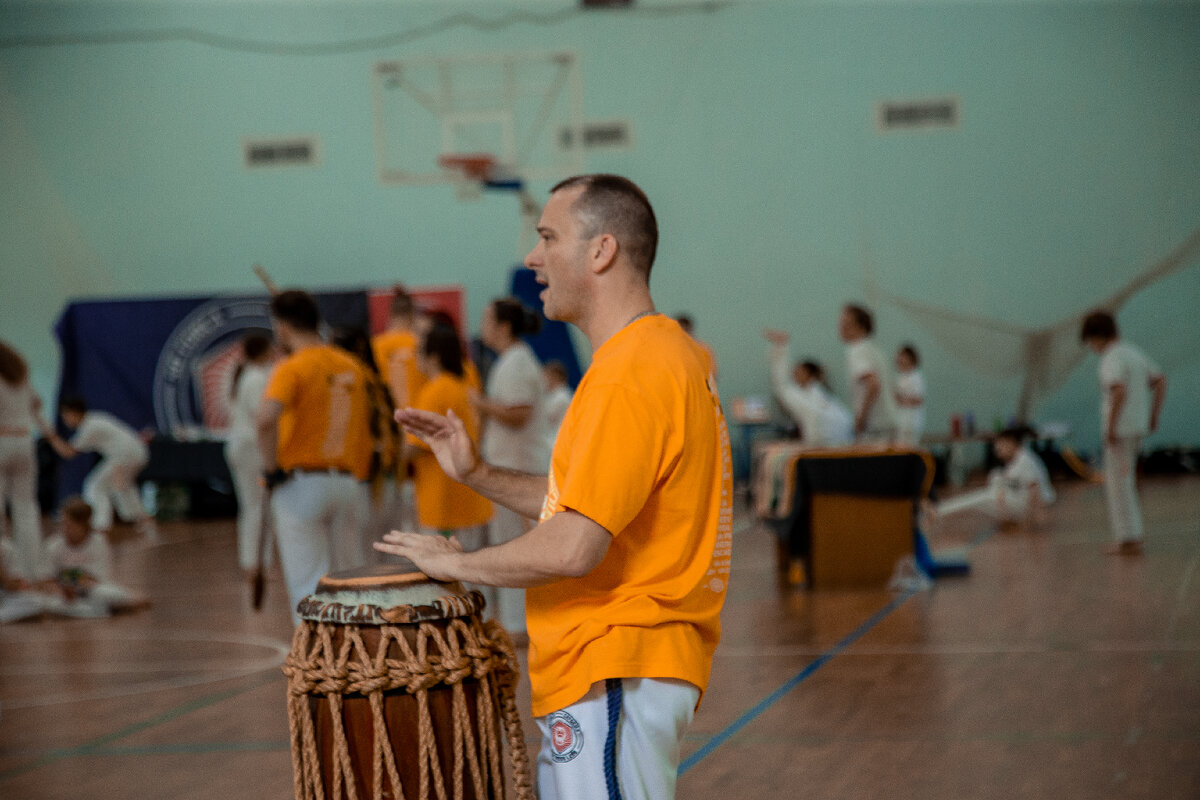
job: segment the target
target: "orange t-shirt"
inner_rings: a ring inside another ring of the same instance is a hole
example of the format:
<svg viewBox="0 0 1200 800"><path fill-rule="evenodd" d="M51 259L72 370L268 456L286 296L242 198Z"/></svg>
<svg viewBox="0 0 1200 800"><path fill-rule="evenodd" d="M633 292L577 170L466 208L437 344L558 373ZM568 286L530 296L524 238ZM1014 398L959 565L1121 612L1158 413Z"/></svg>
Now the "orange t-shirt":
<svg viewBox="0 0 1200 800"><path fill-rule="evenodd" d="M368 479L374 446L369 425L371 411L368 393L366 368L346 352L326 344L302 349L275 366L263 397L280 402L284 406L278 427L277 459L281 469L341 469L351 472L360 480Z"/></svg>
<svg viewBox="0 0 1200 800"><path fill-rule="evenodd" d="M372 341L372 349L376 364L391 395L395 408L403 408L412 405L426 379L418 364L418 354L419 340L412 331L388 330L374 337Z"/></svg>
<svg viewBox="0 0 1200 800"><path fill-rule="evenodd" d="M489 521L492 515L492 505L488 500L445 474L432 453L418 437L408 434L406 440L420 448L413 459L415 500L418 521L422 526L439 530L449 530L481 525ZM445 372L424 384L413 407L445 415L450 408L462 420L472 440L477 442L479 430L478 418L467 398L467 387L464 380Z"/></svg>
<svg viewBox="0 0 1200 800"><path fill-rule="evenodd" d="M589 518L612 533L612 543L602 562L585 577L564 579L526 591L530 673L534 716L544 716L581 698L596 681L617 676L683 679L705 690L720 632L720 615L729 576L732 540L732 478L728 431L703 350L671 319L658 315L631 323L598 348L564 418L553 451L549 483L542 521L568 508Z"/></svg>
<svg viewBox="0 0 1200 800"><path fill-rule="evenodd" d="M696 339L697 343L703 351L707 360L709 370L714 378L719 377L719 373L716 360L715 351L705 342Z"/></svg>

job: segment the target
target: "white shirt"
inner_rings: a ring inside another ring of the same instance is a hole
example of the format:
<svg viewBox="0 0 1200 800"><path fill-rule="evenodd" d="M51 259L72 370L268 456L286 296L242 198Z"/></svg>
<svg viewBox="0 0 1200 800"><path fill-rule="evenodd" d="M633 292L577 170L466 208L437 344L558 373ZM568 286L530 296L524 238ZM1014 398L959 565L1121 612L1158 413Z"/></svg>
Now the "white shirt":
<svg viewBox="0 0 1200 800"><path fill-rule="evenodd" d="M1120 437L1135 437L1148 435L1152 405L1151 380L1162 375L1162 371L1144 352L1134 345L1118 340L1109 345L1102 354L1099 365L1099 376L1102 392L1101 416L1102 436L1107 434L1111 413L1111 387L1119 384L1125 387L1125 401L1116 425L1116 434Z"/></svg>
<svg viewBox="0 0 1200 800"><path fill-rule="evenodd" d="M871 338L865 337L846 346L847 371L851 385L852 407L857 418L866 404L866 390L860 380L874 373L879 383L879 393L868 416L866 428L869 432L889 432L895 427L893 391L889 372L882 354Z"/></svg>
<svg viewBox="0 0 1200 800"><path fill-rule="evenodd" d="M271 367L247 363L238 376L230 409L230 424L228 437L231 441L255 440L257 435L256 420L262 397L271 374Z"/></svg>
<svg viewBox="0 0 1200 800"><path fill-rule="evenodd" d="M1022 446L1011 461L1003 469L1002 475L1006 488L1015 492L1031 485L1036 485L1042 500L1045 504L1053 503L1056 497L1056 493L1051 485L1045 465L1028 447Z"/></svg>
<svg viewBox="0 0 1200 800"><path fill-rule="evenodd" d="M560 426L573 397L573 392L567 385L560 385L543 397L543 431L545 438L547 452L551 452Z"/></svg>
<svg viewBox="0 0 1200 800"><path fill-rule="evenodd" d="M513 428L494 419L488 419L483 433L481 448L484 458L491 463L503 467L530 472L542 472L548 467L548 458L543 431L542 397L544 386L540 365L531 348L523 341L512 345L499 356L489 372L486 389L488 399L504 405L527 405L532 407L528 421L519 428Z"/></svg>
<svg viewBox="0 0 1200 800"><path fill-rule="evenodd" d="M105 536L92 531L81 545L72 548L62 533L57 533L47 539L44 550L44 575L53 578L65 570L77 569L100 582L108 582L111 577L111 551Z"/></svg>
<svg viewBox="0 0 1200 800"><path fill-rule="evenodd" d="M107 412L89 410L85 414L69 444L76 450L82 452L96 451L104 458L120 461L147 460L149 455L147 446L128 425Z"/></svg>
<svg viewBox="0 0 1200 800"><path fill-rule="evenodd" d="M32 408L34 394L28 379L14 388L4 380L0 378L0 430L0 434L12 429L7 435L17 435L30 436L38 427Z"/></svg>
<svg viewBox="0 0 1200 800"><path fill-rule="evenodd" d="M815 380L805 387L793 381L789 373L789 356L785 345L772 345L770 356L770 375L774 394L789 416L799 425L802 441L817 446L839 446L851 443L853 439L853 420L848 409Z"/></svg>
<svg viewBox="0 0 1200 800"><path fill-rule="evenodd" d="M917 397L921 398L921 404L914 406L895 405L896 424L898 429L912 432L918 435L924 430L925 407L924 409L925 385L922 373L917 368L906 372L898 372L895 381L895 394L904 396L908 398Z"/></svg>

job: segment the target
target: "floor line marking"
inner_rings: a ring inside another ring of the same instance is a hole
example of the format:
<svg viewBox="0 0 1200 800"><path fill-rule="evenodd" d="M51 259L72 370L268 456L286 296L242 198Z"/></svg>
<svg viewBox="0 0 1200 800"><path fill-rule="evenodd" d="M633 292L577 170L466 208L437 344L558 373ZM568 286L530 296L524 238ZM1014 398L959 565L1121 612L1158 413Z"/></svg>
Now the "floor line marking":
<svg viewBox="0 0 1200 800"><path fill-rule="evenodd" d="M873 614L853 631L810 663L802 670L724 729L710 739L681 763L677 775L683 775L740 731L764 713L834 657L840 654L890 614L918 593L911 590L896 595L892 600ZM997 531L994 526L980 531L965 549L968 553L986 541Z"/></svg>
<svg viewBox="0 0 1200 800"><path fill-rule="evenodd" d="M0 772L0 782L10 779L66 758L91 755L104 754L108 745L121 739L180 718L185 715L251 691L279 679L279 673L273 669L266 672L262 678L247 685L213 693L182 704L141 722L135 723L77 746L50 750L29 762Z"/></svg>
<svg viewBox="0 0 1200 800"><path fill-rule="evenodd" d="M709 755L734 735L760 716L827 662L847 648L893 611L914 596L915 592L910 591L899 595L869 618L847 636L806 666L803 670L765 698L730 725L711 739L707 743L681 763L677 774L681 776Z"/></svg>

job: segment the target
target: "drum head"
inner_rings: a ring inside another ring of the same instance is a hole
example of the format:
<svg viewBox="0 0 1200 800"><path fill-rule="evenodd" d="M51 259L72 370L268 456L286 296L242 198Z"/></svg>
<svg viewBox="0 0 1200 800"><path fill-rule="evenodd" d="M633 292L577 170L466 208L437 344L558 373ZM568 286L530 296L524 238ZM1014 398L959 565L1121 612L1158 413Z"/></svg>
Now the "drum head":
<svg viewBox="0 0 1200 800"><path fill-rule="evenodd" d="M328 574L319 581L316 591L301 600L297 608L300 618L310 621L369 625L402 624L475 615L483 609L483 599L479 591L466 591L460 582L438 582L420 573L410 561L402 560L397 563L382 564Z"/></svg>

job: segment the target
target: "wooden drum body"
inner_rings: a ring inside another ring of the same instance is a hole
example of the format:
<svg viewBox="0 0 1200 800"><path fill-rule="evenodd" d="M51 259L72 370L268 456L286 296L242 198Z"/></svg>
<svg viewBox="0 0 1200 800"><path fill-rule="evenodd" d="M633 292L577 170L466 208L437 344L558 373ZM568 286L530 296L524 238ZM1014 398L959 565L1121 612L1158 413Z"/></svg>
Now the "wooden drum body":
<svg viewBox="0 0 1200 800"><path fill-rule="evenodd" d="M288 703L297 800L329 799L486 800L505 797L506 774L511 776L518 798L533 798L528 762L514 696L518 666L510 639L498 624L479 620L484 600L478 591L465 591L460 583L436 583L417 571L397 574L397 567L386 566L329 575L297 607L301 617L284 670L289 680ZM508 741L510 761L502 763L501 733Z"/></svg>

